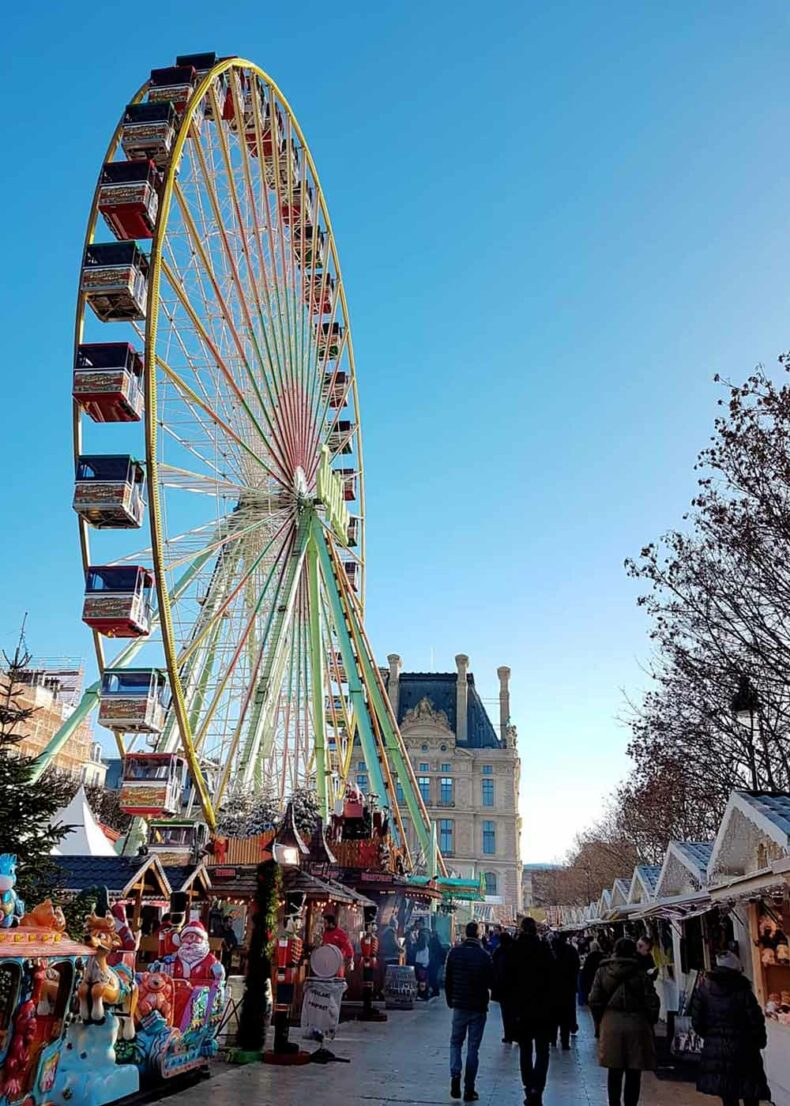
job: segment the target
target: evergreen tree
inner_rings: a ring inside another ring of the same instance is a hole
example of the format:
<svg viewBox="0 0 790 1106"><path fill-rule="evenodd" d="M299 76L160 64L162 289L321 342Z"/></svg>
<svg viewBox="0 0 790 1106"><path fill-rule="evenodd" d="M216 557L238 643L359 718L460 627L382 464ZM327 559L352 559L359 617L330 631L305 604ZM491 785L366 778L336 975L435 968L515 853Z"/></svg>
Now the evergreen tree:
<svg viewBox="0 0 790 1106"><path fill-rule="evenodd" d="M27 725L37 709L26 706L23 700L25 674L31 659L21 640L12 657L4 653L5 670L0 676L0 853L12 853L18 856L18 870L17 893L31 906L52 890L55 881L56 869L49 854L67 832L67 827L61 824L51 827L49 822L62 805L62 791L30 782L35 759L19 755L19 746L29 730Z"/></svg>

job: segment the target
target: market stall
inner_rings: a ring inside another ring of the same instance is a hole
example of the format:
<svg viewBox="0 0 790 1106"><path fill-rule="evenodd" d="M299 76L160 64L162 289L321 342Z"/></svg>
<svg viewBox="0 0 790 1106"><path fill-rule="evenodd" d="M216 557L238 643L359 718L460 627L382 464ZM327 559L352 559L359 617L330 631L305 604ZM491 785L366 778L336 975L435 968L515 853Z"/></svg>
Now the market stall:
<svg viewBox="0 0 790 1106"><path fill-rule="evenodd" d="M710 894L731 919L737 949L745 970L752 979L756 994L766 1014L768 1043L765 1055L766 1072L777 1106L790 1106L790 910L790 890L787 879L790 866L790 794L743 791L736 791L731 794L712 852L709 868Z"/></svg>

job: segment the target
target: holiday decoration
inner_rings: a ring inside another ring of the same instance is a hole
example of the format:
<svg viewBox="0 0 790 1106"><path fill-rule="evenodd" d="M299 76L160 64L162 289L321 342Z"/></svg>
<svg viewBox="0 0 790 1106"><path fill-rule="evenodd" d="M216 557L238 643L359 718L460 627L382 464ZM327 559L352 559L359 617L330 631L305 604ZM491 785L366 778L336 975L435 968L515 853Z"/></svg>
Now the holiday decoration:
<svg viewBox="0 0 790 1106"><path fill-rule="evenodd" d="M17 859L14 854L6 853L0 855L0 927L7 928L18 925L20 916L24 913L24 903L17 895L15 889L17 878Z"/></svg>

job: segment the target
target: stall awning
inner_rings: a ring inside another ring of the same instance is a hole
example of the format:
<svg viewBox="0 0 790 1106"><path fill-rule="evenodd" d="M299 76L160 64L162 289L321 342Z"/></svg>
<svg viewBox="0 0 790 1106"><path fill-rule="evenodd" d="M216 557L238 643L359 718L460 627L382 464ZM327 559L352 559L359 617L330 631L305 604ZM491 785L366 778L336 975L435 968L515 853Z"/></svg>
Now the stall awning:
<svg viewBox="0 0 790 1106"><path fill-rule="evenodd" d="M712 899L717 902L735 901L758 897L762 894L767 894L785 889L786 883L779 865L781 861L776 864L758 871L741 876L737 876L710 888L710 894Z"/></svg>
<svg viewBox="0 0 790 1106"><path fill-rule="evenodd" d="M664 899L653 903L630 916L636 919L642 920L655 919L662 919L672 921L682 920L698 916L708 912L713 905L710 895L704 891L690 895Z"/></svg>
<svg viewBox="0 0 790 1106"><path fill-rule="evenodd" d="M283 890L287 892L300 892L305 894L308 899L317 899L326 900L341 904L371 907L376 906L373 902L357 892L332 879L323 879L294 868L290 868L284 871L283 884Z"/></svg>

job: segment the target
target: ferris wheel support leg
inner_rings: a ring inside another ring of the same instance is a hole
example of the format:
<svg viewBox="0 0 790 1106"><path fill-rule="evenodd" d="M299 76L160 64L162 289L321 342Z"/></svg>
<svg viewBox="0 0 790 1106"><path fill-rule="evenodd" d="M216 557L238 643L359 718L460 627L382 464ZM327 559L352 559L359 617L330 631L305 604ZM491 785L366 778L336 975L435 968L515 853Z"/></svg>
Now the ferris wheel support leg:
<svg viewBox="0 0 790 1106"><path fill-rule="evenodd" d="M331 560L320 523L315 519L311 531L311 540L316 548L334 623L344 667L347 675L349 690L372 791L378 796L382 808L389 812L390 799L385 786L376 739L372 726L364 687L358 673L357 661Z"/></svg>
<svg viewBox="0 0 790 1106"><path fill-rule="evenodd" d="M310 621L309 630L310 640L311 690L313 717L316 785L321 817L326 822L329 816L326 757L324 699L324 654L320 615L319 573L318 554L314 541L310 540L307 551L307 566Z"/></svg>
<svg viewBox="0 0 790 1106"><path fill-rule="evenodd" d="M390 702L385 692L366 636L351 605L345 596L341 596L341 601L354 637L354 644L361 668L368 696L369 709L375 711L385 746L385 753L393 767L401 786L406 804L424 855L430 858L434 853L433 825L417 788L412 766L407 758ZM447 873L440 852L436 858L443 875ZM325 547L327 559L331 559L322 533L318 538Z"/></svg>

